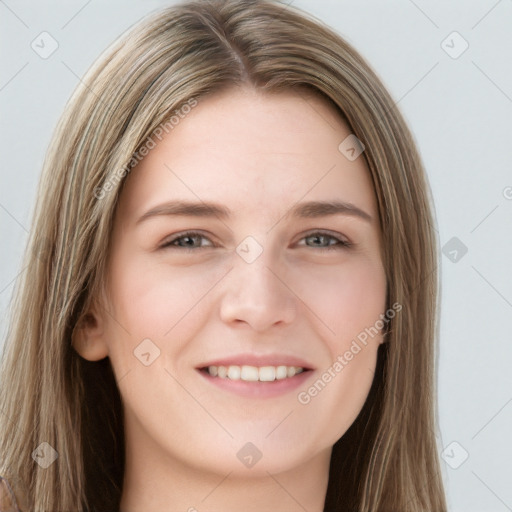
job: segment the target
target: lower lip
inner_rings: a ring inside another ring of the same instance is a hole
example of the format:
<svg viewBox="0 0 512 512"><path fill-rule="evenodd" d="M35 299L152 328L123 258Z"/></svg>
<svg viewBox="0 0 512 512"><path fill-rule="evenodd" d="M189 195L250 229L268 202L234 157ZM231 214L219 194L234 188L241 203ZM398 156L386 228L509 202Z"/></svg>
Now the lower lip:
<svg viewBox="0 0 512 512"><path fill-rule="evenodd" d="M293 377L267 382L255 381L232 380L228 378L213 377L205 371L198 370L201 376L213 385L219 388L244 397L257 398L270 398L285 394L293 391L300 387L314 372L310 370L301 372Z"/></svg>

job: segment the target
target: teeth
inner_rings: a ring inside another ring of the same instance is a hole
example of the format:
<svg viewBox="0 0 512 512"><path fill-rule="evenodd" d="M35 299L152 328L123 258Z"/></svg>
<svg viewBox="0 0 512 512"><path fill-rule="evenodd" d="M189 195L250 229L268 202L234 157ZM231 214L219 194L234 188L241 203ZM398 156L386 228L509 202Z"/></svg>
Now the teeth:
<svg viewBox="0 0 512 512"><path fill-rule="evenodd" d="M209 374L214 377L225 378L232 380L254 381L269 382L276 380L280 380L292 377L304 371L303 367L287 366L264 366L260 367L231 365L232 366L209 366L207 369Z"/></svg>
<svg viewBox="0 0 512 512"><path fill-rule="evenodd" d="M249 366L242 366L241 372L240 376L241 380L248 381L258 381L259 379L259 371L257 367Z"/></svg>
<svg viewBox="0 0 512 512"><path fill-rule="evenodd" d="M278 381L287 377L287 367L285 366L278 366L277 368L276 366L275 377Z"/></svg>
<svg viewBox="0 0 512 512"><path fill-rule="evenodd" d="M270 382L275 380L276 376L276 368L272 366L266 366L264 367L260 367L259 372L259 380L261 381Z"/></svg>
<svg viewBox="0 0 512 512"><path fill-rule="evenodd" d="M241 370L239 366L229 366L228 368L227 375L229 379L234 380L239 380L241 376Z"/></svg>

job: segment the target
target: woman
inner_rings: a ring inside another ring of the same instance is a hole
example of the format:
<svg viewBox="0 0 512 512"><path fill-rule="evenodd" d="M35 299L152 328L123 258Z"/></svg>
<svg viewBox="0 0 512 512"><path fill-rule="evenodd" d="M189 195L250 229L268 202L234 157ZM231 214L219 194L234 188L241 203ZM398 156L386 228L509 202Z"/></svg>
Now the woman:
<svg viewBox="0 0 512 512"><path fill-rule="evenodd" d="M135 511L174 510L446 511L435 437L434 350L438 306L436 244L428 185L412 137L385 88L357 52L332 31L298 10L268 0L185 2L152 15L125 34L91 68L72 97L54 135L43 170L23 279L18 284L2 367L0 473L13 488L20 510Z"/></svg>

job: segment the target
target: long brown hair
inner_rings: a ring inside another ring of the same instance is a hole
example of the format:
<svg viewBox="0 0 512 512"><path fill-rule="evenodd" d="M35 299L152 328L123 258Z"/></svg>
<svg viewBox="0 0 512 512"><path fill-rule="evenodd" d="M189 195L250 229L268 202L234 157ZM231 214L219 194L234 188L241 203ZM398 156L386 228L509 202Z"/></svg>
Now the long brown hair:
<svg viewBox="0 0 512 512"><path fill-rule="evenodd" d="M363 409L349 430L333 447L325 511L444 512L446 507L436 443L435 371L438 307L437 242L429 187L413 138L391 97L364 59L334 31L296 8L270 0L213 0L185 2L153 13L116 41L93 65L74 92L57 127L44 164L30 236L22 266L27 268L16 283L4 352L0 393L0 475L11 477L26 508L39 511L93 511L118 510L124 471L123 409L109 358L94 363L82 359L71 346L72 335L92 302L102 292L115 208L132 158L153 133L192 100L200 102L204 95L238 85L250 86L266 92L310 90L326 99L365 145L364 153L376 194L383 241L383 258L388 284L388 306L399 302L403 309L390 321L385 343L380 346L373 384ZM45 469L34 461L33 452L44 442L57 452L57 460Z"/></svg>

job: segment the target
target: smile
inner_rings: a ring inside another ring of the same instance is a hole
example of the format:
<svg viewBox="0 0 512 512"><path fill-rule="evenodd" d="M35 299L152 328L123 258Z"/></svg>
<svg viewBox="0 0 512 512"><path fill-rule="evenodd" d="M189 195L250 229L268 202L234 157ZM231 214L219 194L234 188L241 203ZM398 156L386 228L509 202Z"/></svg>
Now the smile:
<svg viewBox="0 0 512 512"><path fill-rule="evenodd" d="M293 377L298 374L304 371L304 368L296 366L287 366L283 365L277 366L261 366L261 367L246 365L240 366L236 365L222 366L217 366L211 365L204 369L210 376L223 379L240 380L250 382L271 382L275 380L281 380Z"/></svg>
<svg viewBox="0 0 512 512"><path fill-rule="evenodd" d="M246 398L255 399L268 399L291 394L304 385L315 373L310 368L283 365L271 366L229 365L209 365L197 369L198 373L209 383L222 392L226 392Z"/></svg>

